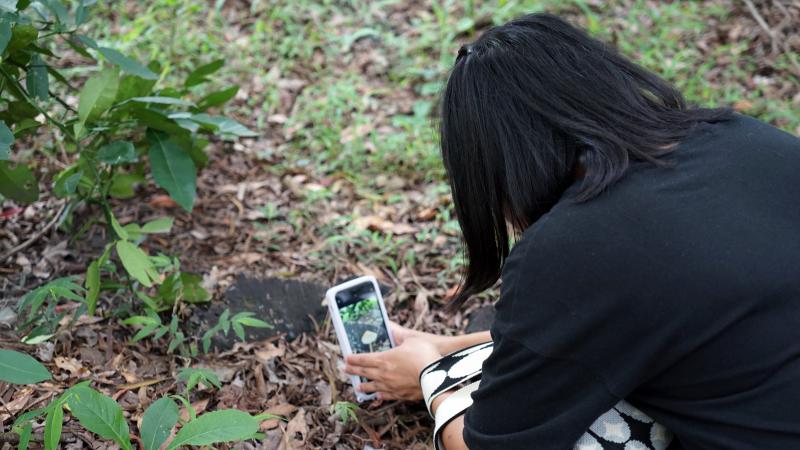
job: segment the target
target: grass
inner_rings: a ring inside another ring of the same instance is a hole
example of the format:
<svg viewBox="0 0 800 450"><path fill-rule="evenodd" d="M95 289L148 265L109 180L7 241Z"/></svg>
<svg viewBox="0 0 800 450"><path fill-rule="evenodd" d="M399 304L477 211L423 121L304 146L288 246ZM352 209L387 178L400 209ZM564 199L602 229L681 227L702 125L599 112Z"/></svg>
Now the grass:
<svg viewBox="0 0 800 450"><path fill-rule="evenodd" d="M800 132L800 106L775 95L766 81L752 83L761 66L757 58L747 52L749 43L743 39L726 41L709 36L711 27L732 20L729 5L718 1L662 2L635 0L589 3L582 1L427 1L428 8L409 7L401 0L303 0L253 1L249 7L226 8L221 0L213 7L190 0L158 0L150 2L105 2L95 23L102 35L122 37L124 50L144 60L176 61L168 76L182 76L194 65L220 58L227 60L221 76L240 85L245 93L232 112L264 133L288 135L279 152L279 164L264 169L274 173L302 168L318 179L335 175L351 182L361 197L376 205L391 201L392 192L380 178L390 174L417 186L431 186L439 195L447 191L432 121L438 94L460 44L477 36L476 24L499 24L521 14L541 10L564 12L599 38L615 43L622 52L676 84L691 102L706 105L731 105L793 132ZM378 249L359 256L366 263L398 270L398 261L416 261L408 240L420 243L442 235L453 244L456 226L446 207L441 207L436 218L446 226L424 230L417 236L388 239L378 233L364 232L347 243L349 216L314 228L326 244L315 251L344 255L355 248ZM300 211L268 210L270 220L289 224L295 232L319 218L313 213L336 196L329 188L306 193ZM302 92L287 105L281 79L304 80ZM277 250L269 245L269 225L260 230L266 251ZM776 60L778 70L791 64L787 54ZM456 258L443 276L450 276L462 263ZM274 115L285 115L285 121L270 121ZM171 55L188 55L184 60Z"/></svg>
<svg viewBox="0 0 800 450"><path fill-rule="evenodd" d="M102 7L111 21L98 19L106 34L120 36L127 50L144 59L171 60L170 55L192 55L171 68L173 74L185 73L194 63L223 58L227 61L224 76L243 85L252 94L254 84L261 88L241 106L243 112L261 118L279 112L279 93L273 76L299 74L309 81L284 129L299 129L291 142L290 162L313 167L323 173L359 171L367 176L396 170L432 181L442 178L430 117L439 90L459 44L473 35L476 20L488 18L496 24L527 12L543 10L577 12L578 21L599 37L616 42L621 51L680 86L689 100L703 105L734 104L746 99L760 116L792 131L800 124L800 118L787 100L769 98L762 86L747 90L748 81L758 69L759 63L745 53L746 41L716 44L707 55L691 43L698 42L710 24L729 21L730 8L718 2L647 2L643 0L610 2L605 7L589 7L582 0L556 1L430 2L430 9L417 11L409 17L413 35L382 16L381 11L401 8L401 0L365 1L298 1L254 2L246 14L231 14L227 8L214 8L189 0L156 0L143 7L137 2L111 2ZM347 64L354 58L350 50L361 40L369 40L388 61L388 73L372 79ZM374 123L375 112L381 110L387 93L405 92L415 96L412 111L400 111ZM707 75L715 65L723 69L713 80ZM788 54L778 59L778 66L789 64ZM389 129L364 129L385 123Z"/></svg>

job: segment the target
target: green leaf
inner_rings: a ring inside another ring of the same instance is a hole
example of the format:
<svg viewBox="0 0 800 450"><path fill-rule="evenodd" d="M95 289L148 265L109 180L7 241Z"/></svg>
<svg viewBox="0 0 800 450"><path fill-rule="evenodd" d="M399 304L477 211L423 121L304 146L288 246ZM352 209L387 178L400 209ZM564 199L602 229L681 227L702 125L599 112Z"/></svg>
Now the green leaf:
<svg viewBox="0 0 800 450"><path fill-rule="evenodd" d="M6 52L10 54L16 51L27 47L36 41L38 34L38 30L33 26L25 24L15 24L12 30L12 36L6 48Z"/></svg>
<svg viewBox="0 0 800 450"><path fill-rule="evenodd" d="M235 333L240 340L245 341L246 339L245 332L243 327L240 322L236 321L235 321L231 323L231 325Z"/></svg>
<svg viewBox="0 0 800 450"><path fill-rule="evenodd" d="M146 96L151 93L157 81L158 80L148 80L132 75L124 75L121 79L118 94L116 101L121 102L136 97ZM161 71L158 66L154 65L155 70Z"/></svg>
<svg viewBox="0 0 800 450"><path fill-rule="evenodd" d="M98 260L94 260L90 264L87 269L85 282L87 290L86 299L88 314L90 315L94 315L99 294L100 288L100 269Z"/></svg>
<svg viewBox="0 0 800 450"><path fill-rule="evenodd" d="M204 414L189 422L181 428L166 450L172 450L184 445L208 445L223 442L239 441L250 437L259 430L259 421L243 411L229 409L216 411Z"/></svg>
<svg viewBox="0 0 800 450"><path fill-rule="evenodd" d="M73 35L80 43L86 47L94 49L98 49L98 45L97 45L96 41L95 41L87 36L82 35L78 34Z"/></svg>
<svg viewBox="0 0 800 450"><path fill-rule="evenodd" d="M212 74L220 69L224 66L225 62L223 59L219 59L207 64L201 66L197 68L188 75L184 85L188 88L208 81L207 76Z"/></svg>
<svg viewBox="0 0 800 450"><path fill-rule="evenodd" d="M114 141L102 147L98 150L97 157L99 161L111 165L115 165L134 162L137 160L137 156L133 143L126 141Z"/></svg>
<svg viewBox="0 0 800 450"><path fill-rule="evenodd" d="M239 89L239 86L232 86L232 87L219 91L211 93L202 98L198 103L197 107L201 112L213 107L220 106L226 103L235 96Z"/></svg>
<svg viewBox="0 0 800 450"><path fill-rule="evenodd" d="M161 325L160 318L156 315L155 317L151 316L143 316L140 315L136 316L132 316L122 321L122 324L130 326L131 325Z"/></svg>
<svg viewBox="0 0 800 450"><path fill-rule="evenodd" d="M235 120L226 117L218 116L211 116L204 113L194 114L189 119L205 126L206 128L219 133L225 137L253 137L258 136L258 133L254 132Z"/></svg>
<svg viewBox="0 0 800 450"><path fill-rule="evenodd" d="M0 21L0 55L4 52L11 39L12 35L12 30L10 22L4 21Z"/></svg>
<svg viewBox="0 0 800 450"><path fill-rule="evenodd" d="M27 119L35 118L39 113L38 109L32 104L27 101L13 101L8 104L7 110L3 112L3 120L9 124L22 121L22 120Z"/></svg>
<svg viewBox="0 0 800 450"><path fill-rule="evenodd" d="M109 61L120 68L124 72L149 80L153 80L158 79L158 75L142 64L128 57L116 50L106 47L98 47L98 51Z"/></svg>
<svg viewBox="0 0 800 450"><path fill-rule="evenodd" d="M209 369L205 368L194 368L189 367L180 369L178 376L179 380L186 382L186 390L189 391L193 389L201 380L205 386L209 387L213 386L220 390L221 386L221 383L216 373Z"/></svg>
<svg viewBox="0 0 800 450"><path fill-rule="evenodd" d="M131 340L131 343L135 343L146 337L151 334L160 326L158 325L147 325L141 329L135 334Z"/></svg>
<svg viewBox="0 0 800 450"><path fill-rule="evenodd" d="M26 422L29 422L34 419L38 419L42 414L46 413L46 408L38 408L18 415L12 425L12 428L17 427Z"/></svg>
<svg viewBox="0 0 800 450"><path fill-rule="evenodd" d="M5 122L0 121L0 160L8 160L10 156L10 148L14 141L14 135L5 123Z"/></svg>
<svg viewBox="0 0 800 450"><path fill-rule="evenodd" d="M171 141L163 134L155 132L149 132L148 137L151 143L149 151L149 156L153 178L158 185L166 190L175 201L188 212L192 210L196 194L196 168L192 160L178 145Z"/></svg>
<svg viewBox="0 0 800 450"><path fill-rule="evenodd" d="M0 381L16 384L32 384L51 379L51 374L44 366L31 356L24 353L11 350L0 349Z"/></svg>
<svg viewBox="0 0 800 450"><path fill-rule="evenodd" d="M132 101L142 103L150 103L166 105L183 106L189 107L196 106L192 102L178 98L171 97L153 96L147 96L143 97L136 97L129 99Z"/></svg>
<svg viewBox="0 0 800 450"><path fill-rule="evenodd" d="M30 440L32 432L32 426L31 422L27 422L19 434L18 450L27 450Z"/></svg>
<svg viewBox="0 0 800 450"><path fill-rule="evenodd" d="M26 80L26 86L29 94L40 100L45 101L49 98L49 83L47 66L42 59L37 53L34 53L31 58L27 71Z"/></svg>
<svg viewBox="0 0 800 450"><path fill-rule="evenodd" d="M31 203L37 200L39 196L39 192L38 183L31 171L24 164L16 164L10 161L0 161L0 194L8 198L25 203Z"/></svg>
<svg viewBox="0 0 800 450"><path fill-rule="evenodd" d="M59 449L59 443L62 431L63 423L63 407L61 402L55 402L49 410L45 419L44 440L44 446L45 450L55 450Z"/></svg>
<svg viewBox="0 0 800 450"><path fill-rule="evenodd" d="M130 115L138 120L141 124L153 129L162 131L174 135L185 133L188 134L185 129L180 126L173 120L161 113L153 110L142 107L137 107L130 111Z"/></svg>
<svg viewBox="0 0 800 450"><path fill-rule="evenodd" d="M81 90L78 111L80 121L76 128L76 133L80 135L84 125L87 121L93 121L99 118L113 104L119 85L119 75L116 69L106 68L99 74L89 79Z"/></svg>
<svg viewBox="0 0 800 450"><path fill-rule="evenodd" d="M124 174L115 175L111 182L109 193L112 197L117 198L124 199L133 197L135 193L133 188L137 184L144 183L145 179L142 175L134 173Z"/></svg>
<svg viewBox="0 0 800 450"><path fill-rule="evenodd" d="M230 313L229 309L225 309L218 319L218 325L221 325L221 328L226 336L230 328L230 322L229 317Z"/></svg>
<svg viewBox="0 0 800 450"><path fill-rule="evenodd" d="M54 334L37 334L33 331L31 334L22 338L21 342L28 345L36 345L46 341L54 336Z"/></svg>
<svg viewBox="0 0 800 450"><path fill-rule="evenodd" d="M87 16L87 10L85 0L80 0L75 12L75 26L79 26L86 22Z"/></svg>
<svg viewBox="0 0 800 450"><path fill-rule="evenodd" d="M188 303L203 303L211 300L211 296L202 286L203 277L201 275L183 272L181 274L181 280L183 287L183 299Z"/></svg>
<svg viewBox="0 0 800 450"><path fill-rule="evenodd" d="M38 0L42 3L48 8L59 23L66 24L69 20L69 13L65 6L58 0Z"/></svg>
<svg viewBox="0 0 800 450"><path fill-rule="evenodd" d="M73 416L88 430L106 439L110 439L117 443L124 450L131 450L128 424L123 415L122 408L112 399L86 386L71 387L72 395L67 402Z"/></svg>
<svg viewBox="0 0 800 450"><path fill-rule="evenodd" d="M178 333L174 333L174 337L172 341L169 343L167 351L168 353L172 353L180 344L184 342L185 338L184 334L181 332L176 332Z"/></svg>
<svg viewBox="0 0 800 450"><path fill-rule="evenodd" d="M171 229L175 218L167 216L157 219L151 221L144 224L141 231L144 233L152 234L163 233L168 233Z"/></svg>
<svg viewBox="0 0 800 450"><path fill-rule="evenodd" d="M197 418L195 408L191 404L187 398L181 395L171 395L170 398L178 399L183 405L186 410L189 414L189 420L192 421Z"/></svg>
<svg viewBox="0 0 800 450"><path fill-rule="evenodd" d="M138 241L141 237L142 233L141 228L138 224L134 223L130 223L123 226L124 230L128 233L128 240L133 241Z"/></svg>
<svg viewBox="0 0 800 450"><path fill-rule="evenodd" d="M55 179L53 186L53 193L58 197L63 198L74 194L83 175L83 171L79 170L79 165L74 165L69 167L58 174Z"/></svg>
<svg viewBox="0 0 800 450"><path fill-rule="evenodd" d="M267 328L269 329L274 328L272 325L262 320L251 317L242 317L235 320L239 323L247 327L262 328Z"/></svg>
<svg viewBox="0 0 800 450"><path fill-rule="evenodd" d="M119 223L113 214L113 212L108 209L107 212L110 223L112 228L116 234L119 238L125 240L129 239L129 236L127 232Z"/></svg>
<svg viewBox="0 0 800 450"><path fill-rule="evenodd" d="M133 244L127 241L117 241L115 247L122 263L129 275L134 278L146 287L152 287L154 281L158 281L157 276L154 272L151 262L146 253Z"/></svg>
<svg viewBox="0 0 800 450"><path fill-rule="evenodd" d="M23 119L16 124L14 136L17 138L26 136L31 134L44 124L42 124L31 119Z"/></svg>
<svg viewBox="0 0 800 450"><path fill-rule="evenodd" d="M177 423L179 415L179 410L177 405L171 398L165 397L156 401L148 407L143 416L141 426L141 439L145 450L158 450L169 436L172 429Z"/></svg>

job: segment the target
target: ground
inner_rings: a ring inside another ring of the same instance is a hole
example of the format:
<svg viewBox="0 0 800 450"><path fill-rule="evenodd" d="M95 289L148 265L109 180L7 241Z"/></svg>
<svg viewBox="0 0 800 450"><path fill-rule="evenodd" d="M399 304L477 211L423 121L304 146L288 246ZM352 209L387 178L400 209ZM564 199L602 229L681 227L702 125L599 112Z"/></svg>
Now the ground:
<svg viewBox="0 0 800 450"><path fill-rule="evenodd" d="M548 10L562 14L619 47L621 51L675 83L691 101L706 105L728 105L800 135L800 3L791 0L662 2L633 0L455 2L405 1L221 1L159 0L148 2L103 2L91 30L139 59L177 61L169 76L183 76L190 67L222 57L227 61L219 81L242 87L227 112L260 133L260 138L213 145L198 184L199 199L192 215L183 213L160 191L151 186L140 190L132 201L119 202L114 209L121 223L172 214L178 218L171 234L148 240L151 250L180 256L183 267L202 274L218 305L237 274L298 279L326 286L355 274L372 274L391 289L387 302L390 317L408 326L445 334L464 329L466 313L495 298L495 290L483 295L462 312L447 314L442 309L446 295L457 283L462 262L458 232L431 121L438 92L459 46L492 25L528 11ZM0 422L4 428L16 413L37 407L79 379L92 379L97 387L119 400L135 423L152 398L182 389L174 380L176 369L189 364L215 368L224 387L199 391L191 398L199 410L238 407L252 412L271 411L290 420L265 424L268 438L259 444L239 444L243 448L362 448L429 449L431 424L423 407L395 402L363 404L356 422L344 423L330 413L330 404L354 399L346 379L337 368L337 345L328 319L290 343L280 338L236 345L232 350L212 353L191 361L165 352L163 342L126 343L131 334L114 315L116 298L103 300L99 318L88 318L50 343L33 348L19 344L12 330L2 329L0 346L30 351L53 370L55 381L32 387L0 386ZM46 229L29 247L0 262L0 308L49 279L68 274L83 275L88 260L97 257L103 237L93 234L76 242L56 227L46 228L62 203L46 195L29 207L4 201L0 218L0 255ZM45 180L71 156L55 152L43 158L34 146L21 152L37 161ZM98 446L91 435L66 422L67 447Z"/></svg>

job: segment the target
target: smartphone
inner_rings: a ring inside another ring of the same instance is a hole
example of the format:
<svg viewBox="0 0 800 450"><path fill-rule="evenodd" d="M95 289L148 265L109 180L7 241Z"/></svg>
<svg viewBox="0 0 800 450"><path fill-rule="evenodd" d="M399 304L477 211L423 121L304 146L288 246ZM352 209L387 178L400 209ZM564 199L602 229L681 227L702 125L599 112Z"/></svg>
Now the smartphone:
<svg viewBox="0 0 800 450"><path fill-rule="evenodd" d="M364 353L384 351L392 349L395 345L388 326L388 318L377 280L371 276L362 276L330 288L325 294L336 334L343 356L355 353ZM365 394L356 390L356 400L361 402L375 398L375 394ZM351 375L351 381L354 387L369 380L359 376Z"/></svg>

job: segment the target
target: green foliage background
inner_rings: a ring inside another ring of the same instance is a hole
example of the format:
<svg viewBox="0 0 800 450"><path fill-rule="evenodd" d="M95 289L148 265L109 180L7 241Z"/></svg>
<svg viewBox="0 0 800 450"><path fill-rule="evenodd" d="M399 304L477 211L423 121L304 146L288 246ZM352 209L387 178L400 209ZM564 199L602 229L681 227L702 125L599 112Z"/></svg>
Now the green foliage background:
<svg viewBox="0 0 800 450"><path fill-rule="evenodd" d="M705 105L738 105L745 111L795 133L800 125L799 100L777 96L767 84L752 83L764 65L761 57L748 50L752 43L744 32L739 40L718 39L702 45L745 7L738 1L696 1L660 2L639 0L594 2L580 0L434 1L405 17L401 15L407 2L396 0L354 0L341 2L305 0L253 1L245 14L234 14L224 7L214 8L188 0L158 0L145 7L112 3L104 5L115 18L102 24L108 33L119 32L128 50L146 60L172 55L202 54L227 61L224 74L229 81L248 80L246 104L239 105L261 130L269 127L269 117L280 111L278 76L308 80L286 122L273 127L293 135L282 154L287 166L298 165L323 173L345 172L364 185L375 187L374 178L389 171L418 180L442 180L443 174L430 117L443 81L459 46L488 25L499 24L520 14L537 11L562 12L600 38L615 44L622 52L676 84L690 101ZM350 50L366 41L385 59L386 73L374 76L360 69ZM394 93L413 92L414 103L410 114L375 104L394 101ZM773 67L780 74L791 73L799 55L784 53L777 58ZM369 130L342 144L340 138L343 131L363 126ZM374 117L376 110L386 110L386 117ZM785 81L800 83L795 76ZM182 68L191 62L177 61Z"/></svg>

